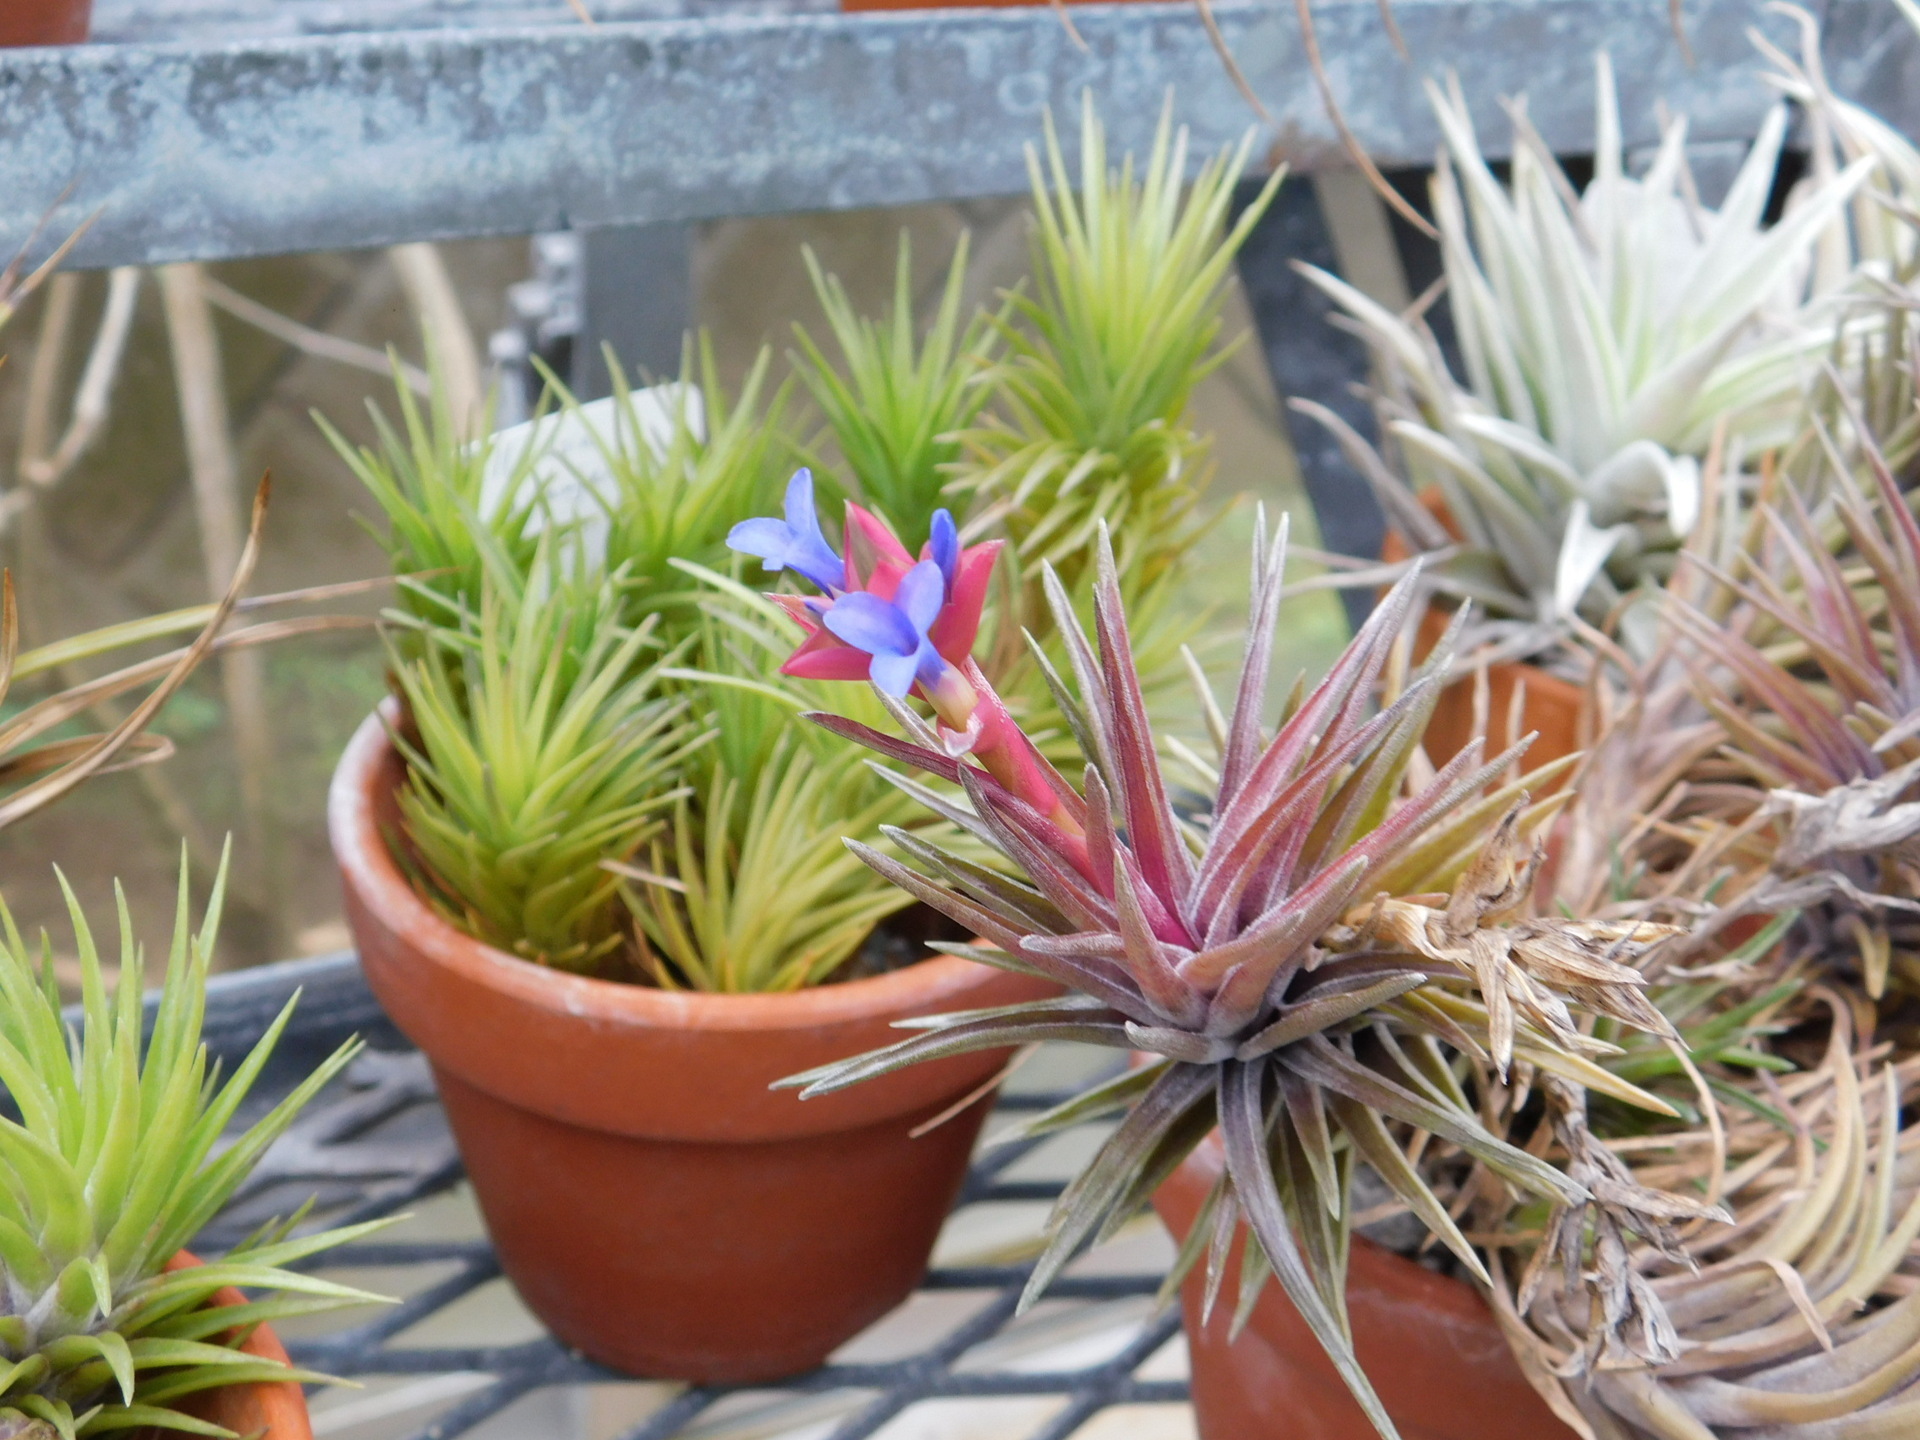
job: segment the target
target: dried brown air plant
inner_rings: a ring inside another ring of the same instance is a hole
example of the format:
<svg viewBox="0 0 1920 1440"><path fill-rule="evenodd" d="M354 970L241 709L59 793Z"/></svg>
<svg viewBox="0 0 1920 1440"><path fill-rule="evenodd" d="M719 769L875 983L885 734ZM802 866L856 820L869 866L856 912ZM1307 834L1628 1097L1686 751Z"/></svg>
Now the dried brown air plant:
<svg viewBox="0 0 1920 1440"><path fill-rule="evenodd" d="M1820 992L1832 1017L1825 1055L1817 1067L1762 1086L1768 1113L1749 1112L1720 1132L1705 1126L1613 1142L1606 1149L1609 1180L1647 1192L1703 1191L1723 1201L1731 1215L1715 1221L1676 1210L1664 1245L1643 1244L1605 1260L1615 1282L1655 1301L1671 1327L1654 1355L1612 1343L1610 1314L1596 1306L1590 1285L1569 1286L1541 1243L1524 1271L1496 1256L1493 1301L1523 1366L1569 1425L1591 1440L1889 1440L1920 1432L1920 1259L1920 1129L1902 1126L1902 1113L1920 1079L1920 1057L1891 1058L1887 1046L1855 1042L1850 1004L1839 994Z"/></svg>

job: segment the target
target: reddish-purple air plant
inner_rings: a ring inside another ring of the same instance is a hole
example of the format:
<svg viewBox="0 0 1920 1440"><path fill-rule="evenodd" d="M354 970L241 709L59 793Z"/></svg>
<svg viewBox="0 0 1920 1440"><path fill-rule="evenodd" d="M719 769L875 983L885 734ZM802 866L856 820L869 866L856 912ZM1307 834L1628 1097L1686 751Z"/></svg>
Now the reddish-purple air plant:
<svg viewBox="0 0 1920 1440"><path fill-rule="evenodd" d="M1738 903L1768 913L1805 908L1804 922L1789 936L1789 951L1837 949L1861 956L1867 989L1877 998L1894 971L1920 989L1920 657L1920 524L1870 438L1861 452L1874 476L1870 493L1833 454L1828 508L1816 517L1790 489L1781 508L1758 507L1768 543L1741 579L1709 570L1741 602L1726 625L1676 600L1669 613L1700 661L1694 671L1702 700L1727 735L1720 755L1744 773L1746 786L1713 789L1735 824L1764 809L1776 816L1769 870ZM1822 520L1836 520L1847 558L1838 554Z"/></svg>
<svg viewBox="0 0 1920 1440"><path fill-rule="evenodd" d="M1155 1057L1037 1122L1037 1127L1124 1111L1116 1132L1062 1198L1026 1296L1031 1301L1084 1242L1134 1215L1165 1176L1217 1124L1225 1139L1226 1173L1181 1264L1208 1253L1210 1298L1239 1218L1377 1426L1393 1432L1346 1339L1343 1287L1348 1175L1357 1159L1370 1164L1474 1272L1481 1263L1387 1128L1393 1121L1449 1141L1522 1190L1572 1204L1588 1198L1582 1185L1485 1130L1440 1047L1463 1047L1503 1069L1511 1056L1658 1109L1660 1103L1609 1076L1587 1057L1607 1050L1582 1032L1577 1009L1664 1030L1629 963L1644 946L1616 929L1521 918L1536 860L1525 839L1544 811L1498 778L1525 745L1483 764L1477 741L1414 794L1405 778L1446 672L1451 635L1401 696L1378 708L1377 685L1414 604L1412 577L1387 596L1324 680L1267 736L1261 718L1282 588L1285 532L1268 548L1262 519L1256 544L1250 632L1209 816L1189 817L1174 809L1142 698L1111 555L1104 545L1090 641L1057 582L1049 585L1075 688L1048 670L1057 700L1087 759L1082 790L1047 772L1073 834L997 778L944 751L935 732L902 706L905 740L831 717L822 723L960 787L966 806L916 786L929 805L1003 854L1021 878L967 860L910 831L887 832L909 864L848 842L874 869L992 944L985 958L1060 981L1068 996L992 1012L929 1017L913 1039L785 1081L816 1095L944 1054L1071 1039Z"/></svg>

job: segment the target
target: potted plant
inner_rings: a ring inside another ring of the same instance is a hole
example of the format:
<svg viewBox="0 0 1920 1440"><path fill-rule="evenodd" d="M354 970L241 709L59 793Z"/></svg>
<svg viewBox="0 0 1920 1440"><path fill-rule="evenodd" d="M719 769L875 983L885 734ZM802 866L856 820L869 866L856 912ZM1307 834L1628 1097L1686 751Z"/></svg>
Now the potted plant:
<svg viewBox="0 0 1920 1440"><path fill-rule="evenodd" d="M811 601L762 599L738 579L742 552L840 593L894 594L909 574L937 575L938 646L964 659L986 619L1011 637L1028 614L994 578L1003 510L983 486L968 545L939 499L964 446L947 435L1006 402L982 352L1025 332L960 320L958 255L939 316L920 341L903 310L877 329L817 276L847 371L802 335L802 371L851 470L839 552L824 538L811 471L786 472L782 388L762 406L765 357L733 404L694 350L679 382L580 406L556 386L560 409L517 431L467 444L438 403L425 414L403 393L404 425L368 452L337 443L387 511L401 602L390 617L396 701L361 729L337 772L329 821L369 982L402 1029L428 1053L503 1266L533 1309L567 1342L620 1369L700 1380L757 1380L804 1370L904 1297L917 1281L958 1186L1005 1054L983 1051L818 1107L767 1089L774 1079L883 1041L897 1021L934 1008L1012 1004L1051 992L1051 981L980 964L972 934L912 902L843 850L844 835L903 856L957 823L869 769L857 748L798 719L871 663L833 640ZM1209 229L1216 210L1183 210L1170 121L1142 189L1096 151L1084 183L1110 198L1107 220L1150 260L1179 218L1177 301L1203 337L1163 324L1144 338L1148 355L1179 341L1164 367L1176 418L1215 333L1206 323L1226 267ZM1149 478L1163 506L1176 506L1181 478L1162 464ZM1232 178L1220 161L1206 193L1217 210ZM859 712L879 726L906 687ZM1186 542L1161 541L1162 571Z"/></svg>
<svg viewBox="0 0 1920 1440"><path fill-rule="evenodd" d="M1306 266L1302 271L1338 303L1375 354L1383 457L1322 406L1295 404L1331 428L1380 496L1391 528L1386 559L1434 554L1428 575L1441 606L1471 597L1485 616L1466 649L1489 672L1480 710L1497 741L1538 728L1540 758L1575 751L1585 660L1563 641L1580 624L1611 627L1644 657L1658 623L1657 591L1701 512L1703 485L1788 442L1801 430L1807 372L1830 346L1854 347L1881 322L1853 308L1836 340L1844 277L1813 261L1874 166L1868 157L1799 185L1778 224L1763 223L1788 126L1783 106L1771 112L1718 209L1701 204L1685 159L1685 118L1666 121L1659 158L1641 179L1626 170L1613 74L1605 54L1597 58L1596 172L1580 193L1516 110L1512 181L1502 184L1483 159L1460 88L1428 87L1444 140L1431 188L1451 316L1465 377L1457 378L1423 318L1390 313L1336 277ZM1474 686L1464 682L1441 703L1430 748L1436 760L1452 753L1473 732ZM1424 623L1418 648L1423 654L1447 623L1439 612ZM1507 715L1522 688L1527 716L1510 730Z"/></svg>
<svg viewBox="0 0 1920 1440"><path fill-rule="evenodd" d="M711 613L724 594L668 595L660 586L703 587L664 561L711 553L743 515L721 499L764 473L733 445L750 431L720 416L706 386L710 440L696 437L684 412L659 452L637 444L620 458L677 534L616 510L605 533L611 567L594 564L559 530L534 545L525 575L488 557L473 604L420 585L410 603L446 618L400 629L392 663L402 701L361 727L336 776L329 820L367 977L392 1017L428 1055L503 1265L530 1306L568 1343L623 1370L707 1380L769 1378L809 1367L912 1289L963 1174L977 1113L916 1140L911 1131L991 1079L1001 1060L987 1055L820 1116L765 1088L798 1059L824 1058L853 1037L877 1037L932 995L991 1005L1019 998L1030 987L960 957L937 957L862 978L837 978L884 910L837 873L845 869L829 834L834 766L787 742L793 697L751 697L693 661L724 668L733 631ZM762 909L761 884L813 892L820 905ZM484 456L432 483L479 485ZM801 476L790 513L812 515L811 485ZM735 616L736 623L791 625L778 613ZM887 1197L850 1227L859 1195Z"/></svg>
<svg viewBox="0 0 1920 1440"><path fill-rule="evenodd" d="M68 892L83 989L80 1025L70 1034L49 960L37 965L8 915L0 948L0 1076L20 1118L0 1125L6 1170L20 1181L0 1204L8 1295L0 1417L5 1434L50 1439L137 1429L305 1440L309 1433L300 1383L325 1378L291 1366L267 1322L381 1298L286 1268L380 1227L384 1221L301 1235L292 1220L268 1228L214 1262L202 1263L183 1248L226 1202L306 1103L343 1069L360 1047L350 1041L235 1139L225 1134L271 1055L293 1009L292 1000L224 1083L200 1043L202 1015L224 881L224 868L199 931L189 928L184 872L180 908L148 1036L142 1001L142 957L123 901L119 986L110 1000L88 922Z"/></svg>
<svg viewBox="0 0 1920 1440"><path fill-rule="evenodd" d="M0 46L64 45L82 42L88 38L92 0L10 0L4 14L0 14Z"/></svg>
<svg viewBox="0 0 1920 1440"><path fill-rule="evenodd" d="M901 665L937 717L931 726L902 710L906 740L833 716L822 723L965 790L975 831L1001 853L1004 876L929 844L914 847L911 866L858 846L874 869L992 943L994 963L1062 983L1068 995L992 1011L926 1016L911 1039L792 1078L805 1096L830 1096L919 1063L1016 1043L1071 1039L1139 1053L1143 1061L1033 1122L1027 1134L1110 1114L1120 1126L1062 1197L1026 1295L1032 1300L1082 1245L1129 1218L1171 1180L1200 1196L1187 1221L1175 1282L1192 1272L1211 1313L1243 1222L1238 1309L1244 1320L1270 1273L1369 1423L1392 1435L1394 1420L1356 1359L1347 1307L1351 1172L1364 1161L1473 1275L1484 1265L1390 1129L1406 1124L1441 1141L1522 1194L1610 1210L1642 1201L1624 1188L1598 1199L1582 1180L1489 1132L1449 1061L1459 1051L1668 1114L1669 1104L1604 1068L1585 1025L1593 1016L1669 1038L1675 1030L1646 999L1634 959L1671 929L1562 918L1519 919L1538 860L1529 838L1561 801L1527 799L1527 782L1503 778L1523 746L1482 764L1478 741L1423 783L1409 781L1410 762L1443 682L1450 639L1407 688L1369 719L1367 702L1414 607L1414 581L1399 584L1318 687L1294 697L1272 737L1261 722L1285 534L1257 548L1247 657L1219 753L1210 812L1195 825L1173 811L1131 655L1114 563L1105 555L1095 599L1097 646L1064 603L1056 617L1073 659L1074 693L1061 686L1062 714L1085 749L1084 784L1074 787L1037 757L978 669L940 656L914 603L853 594L834 598L821 623L880 667ZM1227 1352L1224 1334L1195 1333L1196 1394L1206 1396ZM1512 1359L1481 1345L1472 1382L1514 1392ZM1396 1267L1368 1265L1370 1282L1392 1285ZM1193 1160L1217 1125L1221 1152ZM1304 1397L1289 1389L1276 1402L1298 1413ZM1418 1282L1394 1302L1417 1305Z"/></svg>

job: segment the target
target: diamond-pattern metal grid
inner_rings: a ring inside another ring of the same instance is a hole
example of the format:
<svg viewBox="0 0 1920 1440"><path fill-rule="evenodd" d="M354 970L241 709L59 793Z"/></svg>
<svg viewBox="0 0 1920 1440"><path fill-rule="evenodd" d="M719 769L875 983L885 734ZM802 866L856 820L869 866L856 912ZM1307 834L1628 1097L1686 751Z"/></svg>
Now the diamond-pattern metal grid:
<svg viewBox="0 0 1920 1440"><path fill-rule="evenodd" d="M381 1018L351 955L251 971L214 982L209 999L208 1041L217 1054L242 1054L297 985L308 991L254 1103L269 1104L347 1033L364 1032L374 1042L275 1146L246 1188L198 1242L203 1254L230 1246L267 1219L316 1195L316 1214L333 1224L400 1214L454 1191L463 1175L424 1061ZM832 1428L805 1430L826 1440L864 1440L920 1402L1050 1396L1064 1403L1028 1435L1034 1440L1065 1440L1109 1406L1180 1404L1187 1396L1186 1380L1137 1374L1179 1334L1177 1310L1146 1310L1161 1278L1153 1266L1069 1271L1048 1293L1055 1301L1086 1304L1132 1300L1145 1313L1109 1351L1085 1365L985 1367L969 1360L1010 1326L1029 1265L1005 1263L935 1265L921 1292L972 1292L975 1309L910 1353L876 1362L850 1359L757 1391L804 1397L846 1392L860 1397ZM457 1235L360 1243L326 1254L326 1272L427 1270L434 1277L389 1308L330 1333L285 1335L295 1361L352 1381L459 1376L464 1394L414 1428L340 1431L423 1440L451 1440L484 1425L537 1390L628 1381L542 1336L493 1344L407 1343L407 1338L500 1277L499 1265L485 1238ZM957 1207L1027 1203L1035 1211L1058 1195L1066 1172L1034 1179L1028 1162L1039 1145L1086 1144L1072 1136L1000 1145L978 1155ZM618 1436L622 1440L669 1440L690 1431L731 1433L713 1419L737 1392L727 1386L683 1388ZM1009 1116L1050 1106L1065 1094L1042 1085L1001 1095L996 1113ZM326 1410L315 1407L323 1436Z"/></svg>

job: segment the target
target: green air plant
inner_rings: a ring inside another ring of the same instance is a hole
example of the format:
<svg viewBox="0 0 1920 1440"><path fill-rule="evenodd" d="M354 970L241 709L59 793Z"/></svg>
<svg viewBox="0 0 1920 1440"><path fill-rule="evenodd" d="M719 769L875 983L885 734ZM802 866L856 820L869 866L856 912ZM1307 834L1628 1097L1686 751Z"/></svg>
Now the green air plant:
<svg viewBox="0 0 1920 1440"><path fill-rule="evenodd" d="M1667 122L1658 153L1643 178L1627 174L1611 67L1598 57L1595 178L1580 194L1518 108L1511 185L1502 185L1482 157L1460 88L1428 88L1445 139L1432 186L1450 307L1466 371L1456 379L1423 321L1389 312L1333 276L1308 268L1308 275L1344 307L1377 356L1381 431L1400 464L1397 472L1327 412L1305 407L1329 426L1379 487L1391 522L1415 552L1453 547L1457 540L1417 500L1426 491L1442 499L1461 548L1437 573L1438 584L1476 599L1526 647L1546 648L1571 612L1603 622L1625 596L1670 574L1676 549L1699 515L1702 461L1722 431L1730 462L1791 440L1802 424L1804 383L1834 342L1835 309L1809 288L1809 255L1868 175L1866 160L1797 196L1777 225L1763 224L1787 127L1784 108L1772 110L1718 210L1699 204L1687 169L1685 120Z"/></svg>
<svg viewBox="0 0 1920 1440"><path fill-rule="evenodd" d="M525 444L513 455L498 455L490 424L482 425L482 438L469 440L455 419L442 370L430 345L428 356L431 392L425 411L395 364L395 391L400 414L399 429L370 401L368 407L378 438L375 447L354 446L321 414L312 416L335 450L378 503L389 524L381 537L398 584L402 614L430 625L456 623L462 611L477 608L485 574L490 570L528 574L538 542L533 523L540 497L531 479L543 453L540 444Z"/></svg>
<svg viewBox="0 0 1920 1440"><path fill-rule="evenodd" d="M624 571L629 622L676 603L688 589L675 561L718 567L727 561L726 536L734 523L770 505L786 478L784 441L780 437L787 386L762 401L771 352L762 349L734 401L727 401L710 346L703 338L697 348L690 342L662 421L650 430L635 417L634 393L614 364L613 435L594 428L597 474L581 473L595 499L578 511L589 534L604 525L604 564L609 571Z"/></svg>
<svg viewBox="0 0 1920 1440"><path fill-rule="evenodd" d="M872 772L860 750L797 719L822 703L821 681L764 678L800 637L781 609L726 577L684 566L711 587L688 665L663 672L692 708L715 727L715 739L686 763L686 786L674 802L670 824L642 846L643 865L613 863L638 928L641 966L664 987L735 993L788 991L827 981L851 959L879 921L910 903L910 897L878 878L838 842L845 836L878 842L882 825L908 823L919 813L917 803ZM870 719L885 720L876 701Z"/></svg>
<svg viewBox="0 0 1920 1440"><path fill-rule="evenodd" d="M421 890L451 923L479 940L540 963L578 972L622 971L625 930L616 879L600 864L629 858L665 820L677 796L682 764L704 738L688 721L688 702L662 693L660 671L676 652L661 653L655 621L623 625L620 575L568 578L545 546L533 580L520 589L490 581L483 587L480 610L457 626L429 627L414 658L394 651L394 673L412 728L394 737L410 768L400 799L406 843L395 851L413 865Z"/></svg>
<svg viewBox="0 0 1920 1440"><path fill-rule="evenodd" d="M1082 109L1079 188L1074 187L1050 116L1044 158L1028 149L1034 209L1033 290L1009 296L1010 314L995 320L1002 353L981 375L995 398L962 440L965 449L954 487L975 497L969 532L999 526L1011 541L1008 576L1018 594L1015 624L1001 623L993 673L1014 684L1011 668L1022 661L1021 627L1047 637L1052 619L1038 579L1043 563L1055 566L1086 613L1097 530L1108 527L1135 627L1145 638L1154 587L1164 587L1201 532L1196 509L1209 468L1208 441L1187 420L1193 388L1231 353L1219 344L1222 303L1235 253L1277 192L1279 172L1229 225L1234 192L1252 147L1252 133L1233 151L1212 158L1183 196L1188 142L1164 110L1145 167L1137 172L1132 157L1110 169L1105 131L1088 95ZM1036 677L1028 689L1043 704L1045 694Z"/></svg>
<svg viewBox="0 0 1920 1440"><path fill-rule="evenodd" d="M291 1000L224 1084L201 1042L204 998L224 884L224 867L200 931L190 928L184 872L175 929L150 1033L143 1043L142 959L123 896L119 912L121 955L118 994L109 1000L94 939L70 890L66 892L80 960L82 1024L76 1034L65 1021L49 955L36 967L10 916L0 909L0 1078L19 1118L0 1120L0 1150L10 1183L0 1188L0 1434L49 1440L153 1428L224 1437L234 1432L180 1412L177 1404L197 1392L233 1384L325 1378L244 1353L240 1341L261 1323L380 1298L284 1268L378 1227L379 1222L302 1236L277 1223L211 1264L169 1270L167 1265L218 1212L304 1105L340 1072L360 1046L350 1041L235 1139L224 1135L268 1061L296 1003ZM256 1296L236 1305L221 1304L216 1292L231 1285Z"/></svg>
<svg viewBox="0 0 1920 1440"><path fill-rule="evenodd" d="M1920 778L1920 525L1868 437L1864 452L1874 468L1872 490L1859 486L1837 452L1830 454L1828 503L1813 513L1789 490L1781 507L1758 507L1768 532L1740 574L1718 577L1738 604L1724 624L1678 601L1668 610L1691 646L1703 701L1726 735L1720 758L1734 783L1717 787L1722 821L1766 858L1741 897L1743 908L1764 913L1805 908L1808 913L1793 950L1858 948L1868 995L1879 997L1894 973L1908 990L1920 986Z"/></svg>
<svg viewBox="0 0 1920 1440"><path fill-rule="evenodd" d="M1283 581L1285 531L1269 546L1259 521L1246 654L1231 715L1218 722L1209 811L1197 820L1173 809L1135 669L1114 558L1101 546L1090 642L1057 578L1051 587L1076 693L1056 680L1057 701L1087 760L1079 789L1038 758L972 664L945 663L867 600L834 633L873 654L876 684L905 652L937 722L897 705L905 741L838 718L829 726L961 788L966 807L930 796L943 814L1001 853L1008 874L903 832L891 833L907 864L856 845L870 866L988 943L980 958L1060 982L1066 997L986 1012L926 1017L910 1039L787 1081L817 1095L941 1055L1060 1039L1108 1046L1146 1059L1034 1122L1035 1131L1111 1114L1119 1124L1058 1203L1025 1299L1035 1299L1083 1244L1123 1224L1217 1124L1225 1143L1225 1172L1176 1265L1175 1281L1204 1261L1213 1296L1237 1224L1251 1230L1242 1303L1273 1273L1383 1435L1395 1432L1352 1352L1343 1300L1353 1167L1367 1163L1475 1276L1486 1276L1481 1260L1405 1153L1396 1126L1438 1138L1519 1191L1572 1206L1596 1199L1582 1183L1488 1131L1453 1062L1462 1050L1504 1076L1512 1063L1663 1112L1665 1105L1595 1063L1614 1050L1586 1033L1592 1016L1670 1034L1642 993L1636 962L1662 928L1524 917L1538 856L1528 837L1557 802L1533 802L1510 772L1525 744L1483 764L1478 740L1420 784L1413 758L1441 685L1452 636L1399 696L1375 712L1372 697L1414 607L1417 576L1395 586L1318 687L1297 686L1273 735L1261 720ZM906 619L923 626L929 611L903 581Z"/></svg>
<svg viewBox="0 0 1920 1440"><path fill-rule="evenodd" d="M969 242L964 232L957 244L935 314L923 338L916 339L909 238L901 232L891 313L877 322L857 316L838 278L824 274L810 249L804 252L811 279L844 364L836 368L802 325L795 324L796 368L823 414L862 499L913 549L926 541L927 519L940 504L961 450L955 434L972 425L990 391L974 379L986 361L992 337L988 317L980 313L962 326L962 303Z"/></svg>

